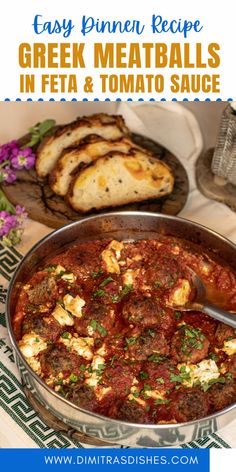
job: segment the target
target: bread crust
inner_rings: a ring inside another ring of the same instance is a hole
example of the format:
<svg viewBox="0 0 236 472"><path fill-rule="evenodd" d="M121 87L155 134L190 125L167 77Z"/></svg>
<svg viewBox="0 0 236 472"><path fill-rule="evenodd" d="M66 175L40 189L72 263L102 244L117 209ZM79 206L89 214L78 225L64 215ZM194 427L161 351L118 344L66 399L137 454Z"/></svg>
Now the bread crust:
<svg viewBox="0 0 236 472"><path fill-rule="evenodd" d="M125 124L123 117L119 115L108 115L101 113L88 116L86 116L79 118L72 122L63 126L59 126L56 130L54 134L45 138L37 149L36 157L36 171L39 177L42 178L46 177L52 170L61 153L66 147L77 144L89 134L98 134L102 136L117 139L129 135L129 131Z"/></svg>

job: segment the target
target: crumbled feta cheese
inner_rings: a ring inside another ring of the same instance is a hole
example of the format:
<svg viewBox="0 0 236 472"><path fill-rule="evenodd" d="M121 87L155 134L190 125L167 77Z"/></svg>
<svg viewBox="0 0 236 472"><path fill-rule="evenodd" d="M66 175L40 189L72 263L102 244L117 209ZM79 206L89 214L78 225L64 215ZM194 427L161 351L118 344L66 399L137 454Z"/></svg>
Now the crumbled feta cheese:
<svg viewBox="0 0 236 472"><path fill-rule="evenodd" d="M58 303L52 313L52 315L57 322L62 326L73 326L74 324L74 320L72 316L59 304Z"/></svg>
<svg viewBox="0 0 236 472"><path fill-rule="evenodd" d="M38 355L41 351L46 349L47 348L47 344L43 338L36 334L36 333L33 332L29 334L25 334L23 337L19 342L19 347L22 353L27 359Z"/></svg>
<svg viewBox="0 0 236 472"><path fill-rule="evenodd" d="M224 341L224 347L221 349L229 356L230 356L236 353L236 338L226 341Z"/></svg>
<svg viewBox="0 0 236 472"><path fill-rule="evenodd" d="M67 310L76 317L81 318L82 314L82 309L85 304L85 301L78 295L75 297L70 296L72 295L66 294L63 299L64 304L66 309Z"/></svg>
<svg viewBox="0 0 236 472"><path fill-rule="evenodd" d="M112 390L111 387L100 387L96 389L95 390L95 394L99 401L103 399L104 396L108 394Z"/></svg>
<svg viewBox="0 0 236 472"><path fill-rule="evenodd" d="M85 383L91 387L95 387L98 385L100 378L97 371L99 370L100 366L105 364L105 360L102 356L96 355L95 355L91 364L92 370L92 372L89 378L87 379L86 379Z"/></svg>
<svg viewBox="0 0 236 472"><path fill-rule="evenodd" d="M87 360L91 360L93 357L93 353L91 348L93 347L94 343L94 342L93 338L85 337L76 337L69 335L68 338L62 338L61 336L60 341L67 347L68 347L74 351L75 351L82 357Z"/></svg>
<svg viewBox="0 0 236 472"><path fill-rule="evenodd" d="M155 400L163 400L164 398L164 393L157 390L146 390L145 393L145 395Z"/></svg>
<svg viewBox="0 0 236 472"><path fill-rule="evenodd" d="M182 306L186 305L189 300L189 298L191 291L191 287L189 281L186 279L182 279L179 286L171 293L169 301L172 306Z"/></svg>
<svg viewBox="0 0 236 472"><path fill-rule="evenodd" d="M199 381L201 384L208 383L209 381L217 379L220 375L218 367L215 361L211 359L205 359L199 363L195 365L196 364L178 364L178 369L181 370L181 367L185 367L185 374L189 374L189 378L183 380L183 385L188 387L192 387L195 382Z"/></svg>
<svg viewBox="0 0 236 472"><path fill-rule="evenodd" d="M66 281L72 284L73 283L76 281L76 276L72 273L66 273L62 275L61 278L62 279L65 281Z"/></svg>
<svg viewBox="0 0 236 472"><path fill-rule="evenodd" d="M39 361L40 360L37 360L34 356L32 357L27 358L27 361L31 368L39 375L41 374L41 365Z"/></svg>
<svg viewBox="0 0 236 472"><path fill-rule="evenodd" d="M106 347L104 343L96 352L97 355L101 356L105 356L106 354Z"/></svg>
<svg viewBox="0 0 236 472"><path fill-rule="evenodd" d="M59 275L67 270L62 266L59 264L52 270L52 274Z"/></svg>
<svg viewBox="0 0 236 472"><path fill-rule="evenodd" d="M103 249L101 256L102 256L102 260L105 262L107 270L110 273L115 273L119 274L120 272L120 266L118 260L119 260L121 255L121 251L123 248L123 243L121 243L115 240L113 240L108 246L104 251Z"/></svg>
<svg viewBox="0 0 236 472"><path fill-rule="evenodd" d="M122 278L124 285L134 285L135 278L137 277L140 271L140 269L132 270L133 269L129 269L123 274Z"/></svg>
<svg viewBox="0 0 236 472"><path fill-rule="evenodd" d="M180 253L180 249L179 246L175 245L177 246L173 246L171 250L171 253L175 255L178 255Z"/></svg>

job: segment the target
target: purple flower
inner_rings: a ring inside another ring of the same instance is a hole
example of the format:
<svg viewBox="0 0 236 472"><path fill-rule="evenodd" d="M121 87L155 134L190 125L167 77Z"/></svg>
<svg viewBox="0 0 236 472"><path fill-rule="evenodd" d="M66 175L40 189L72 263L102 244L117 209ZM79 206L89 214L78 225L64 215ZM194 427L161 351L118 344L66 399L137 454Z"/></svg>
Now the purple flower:
<svg viewBox="0 0 236 472"><path fill-rule="evenodd" d="M16 179L17 178L15 173L8 165L7 167L0 169L0 182L2 182L2 181L9 184L13 183Z"/></svg>
<svg viewBox="0 0 236 472"><path fill-rule="evenodd" d="M15 209L17 222L19 226L21 226L26 218L28 217L28 215L24 207L19 206L21 205L16 205Z"/></svg>
<svg viewBox="0 0 236 472"><path fill-rule="evenodd" d="M32 151L32 149L28 147L29 148L20 149L14 148L12 151L10 159L11 159L12 168L20 170L24 168L26 169L30 169L34 166L35 160L35 155Z"/></svg>
<svg viewBox="0 0 236 472"><path fill-rule="evenodd" d="M0 237L7 235L11 229L15 228L17 224L17 219L15 215L11 215L9 212L5 211L0 211Z"/></svg>
<svg viewBox="0 0 236 472"><path fill-rule="evenodd" d="M0 146L0 163L4 162L6 160L10 160L11 157L13 152L14 151L18 150L19 152L19 146L17 142L17 141L14 140L6 144Z"/></svg>

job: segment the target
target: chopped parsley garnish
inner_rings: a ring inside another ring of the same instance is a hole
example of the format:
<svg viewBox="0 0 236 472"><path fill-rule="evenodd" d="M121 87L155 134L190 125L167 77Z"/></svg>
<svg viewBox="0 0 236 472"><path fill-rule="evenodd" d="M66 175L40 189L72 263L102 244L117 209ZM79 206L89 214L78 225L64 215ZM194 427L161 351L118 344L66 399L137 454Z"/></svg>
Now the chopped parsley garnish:
<svg viewBox="0 0 236 472"><path fill-rule="evenodd" d="M70 382L75 383L79 380L79 377L76 375L72 373L69 378Z"/></svg>
<svg viewBox="0 0 236 472"><path fill-rule="evenodd" d="M105 368L105 364L99 364L97 368L97 369L94 370L95 373L99 376L101 376L102 375Z"/></svg>
<svg viewBox="0 0 236 472"><path fill-rule="evenodd" d="M191 326L186 325L182 325L180 328L182 331L184 335L181 348L182 352L186 355L191 355L192 349L196 349L199 350L203 348L203 342L205 338L204 334L198 329Z"/></svg>
<svg viewBox="0 0 236 472"><path fill-rule="evenodd" d="M61 335L62 338L65 339L69 339L70 335L70 333L68 332L63 332Z"/></svg>
<svg viewBox="0 0 236 472"><path fill-rule="evenodd" d="M63 383L63 379L55 379L54 383L56 384L54 385L62 385Z"/></svg>
<svg viewBox="0 0 236 472"><path fill-rule="evenodd" d="M115 280L110 276L108 277L102 281L99 285L100 287L104 287L111 282Z"/></svg>
<svg viewBox="0 0 236 472"><path fill-rule="evenodd" d="M129 337L131 338L127 338L125 339L127 344L130 345L134 345L137 341L138 338L136 337Z"/></svg>
<svg viewBox="0 0 236 472"><path fill-rule="evenodd" d="M113 296L112 295L112 299L113 303L116 303L120 301L128 294L132 291L133 291L133 285L129 284L126 284L123 289L117 294Z"/></svg>
<svg viewBox="0 0 236 472"><path fill-rule="evenodd" d="M139 392L137 391L136 391L131 394L135 397L133 398L138 398L139 396Z"/></svg>
<svg viewBox="0 0 236 472"><path fill-rule="evenodd" d="M162 285L162 283L158 280L154 282L154 286L157 288L160 288Z"/></svg>
<svg viewBox="0 0 236 472"><path fill-rule="evenodd" d="M156 334L155 331L154 331L150 329L148 329L147 332L148 335L154 338Z"/></svg>
<svg viewBox="0 0 236 472"><path fill-rule="evenodd" d="M154 399L154 404L159 405L166 404L167 406L170 402L170 400L166 399L156 399L155 401Z"/></svg>
<svg viewBox="0 0 236 472"><path fill-rule="evenodd" d="M91 273L92 278L96 279L97 278L103 274L103 272L102 268L99 268L98 271L95 271Z"/></svg>
<svg viewBox="0 0 236 472"><path fill-rule="evenodd" d="M117 359L118 358L117 355L113 355L110 360L110 365L113 369L114 366L114 363Z"/></svg>
<svg viewBox="0 0 236 472"><path fill-rule="evenodd" d="M156 382L160 384L164 384L165 383L163 378L161 377L160 377L156 379Z"/></svg>
<svg viewBox="0 0 236 472"><path fill-rule="evenodd" d="M93 298L102 297L105 295L105 291L102 289L98 289L97 291L93 292Z"/></svg>
<svg viewBox="0 0 236 472"><path fill-rule="evenodd" d="M49 273L52 273L55 269L57 266L56 265L52 265L47 268L46 267L46 271Z"/></svg>
<svg viewBox="0 0 236 472"><path fill-rule="evenodd" d="M86 370L86 365L85 364L81 364L80 367L80 371L82 371L82 372Z"/></svg>
<svg viewBox="0 0 236 472"><path fill-rule="evenodd" d="M220 359L218 357L215 353L211 352L210 351L209 356L210 359L215 361L216 362Z"/></svg>
<svg viewBox="0 0 236 472"><path fill-rule="evenodd" d="M210 387L215 384L218 383L224 384L225 382L225 378L223 377L218 377L218 378L210 380L208 383L204 383L202 386L203 391L206 392L207 392Z"/></svg>
<svg viewBox="0 0 236 472"><path fill-rule="evenodd" d="M148 357L148 361L157 362L155 363L160 363L165 360L166 360L166 357L158 354L154 354Z"/></svg>
<svg viewBox="0 0 236 472"><path fill-rule="evenodd" d="M90 325L93 329L98 331L101 336L105 336L107 335L107 331L100 323L99 324L97 320L91 320Z"/></svg>
<svg viewBox="0 0 236 472"><path fill-rule="evenodd" d="M182 383L184 380L187 381L191 380L190 372L187 372L186 367L184 365L180 367L179 374L170 373L170 380L173 382L177 382Z"/></svg>
<svg viewBox="0 0 236 472"><path fill-rule="evenodd" d="M151 386L148 384L144 384L142 392L145 392L151 390Z"/></svg>
<svg viewBox="0 0 236 472"><path fill-rule="evenodd" d="M182 375L178 375L171 373L170 374L170 378L171 382L178 382L182 383L182 379L183 380L181 376Z"/></svg>
<svg viewBox="0 0 236 472"><path fill-rule="evenodd" d="M63 306L63 301L62 300L58 300L57 299L56 304Z"/></svg>
<svg viewBox="0 0 236 472"><path fill-rule="evenodd" d="M233 376L231 372L227 372L225 375L228 380L232 380Z"/></svg>
<svg viewBox="0 0 236 472"><path fill-rule="evenodd" d="M149 376L147 372L143 371L141 371L139 375L140 379L144 380L149 378Z"/></svg>
<svg viewBox="0 0 236 472"><path fill-rule="evenodd" d="M38 343L39 342L40 342L39 338L37 337L33 340Z"/></svg>
<svg viewBox="0 0 236 472"><path fill-rule="evenodd" d="M175 311L174 316L175 314L175 319L179 320L181 318L182 314L180 311Z"/></svg>

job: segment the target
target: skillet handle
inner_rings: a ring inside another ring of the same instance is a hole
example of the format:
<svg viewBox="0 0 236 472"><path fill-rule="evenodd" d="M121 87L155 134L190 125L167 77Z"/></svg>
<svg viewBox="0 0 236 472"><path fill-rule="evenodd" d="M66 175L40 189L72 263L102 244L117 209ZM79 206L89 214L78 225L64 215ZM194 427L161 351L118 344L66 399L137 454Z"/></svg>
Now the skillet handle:
<svg viewBox="0 0 236 472"><path fill-rule="evenodd" d="M232 327L236 330L236 314L228 312L214 305L207 301L205 301L203 308L202 306L202 311L215 319Z"/></svg>

